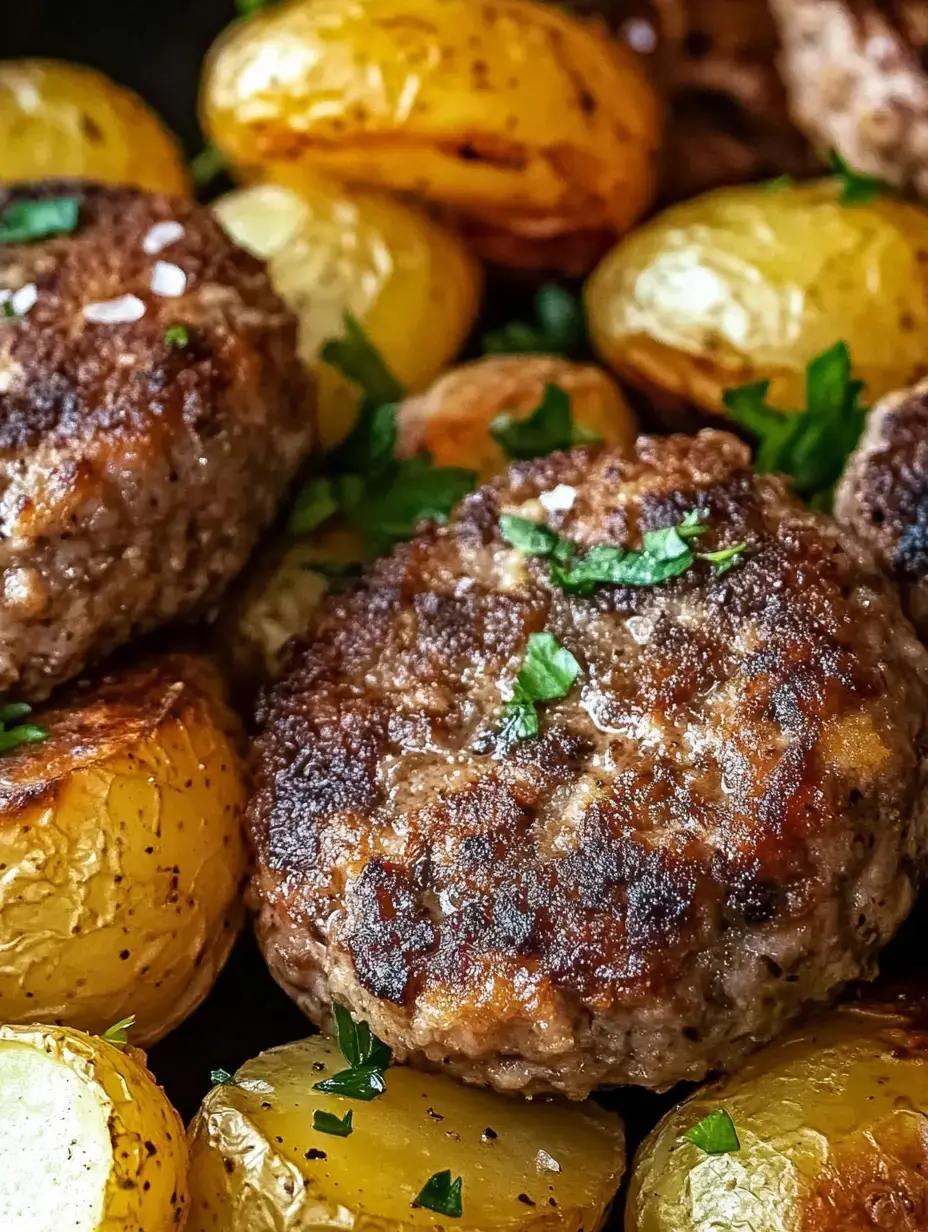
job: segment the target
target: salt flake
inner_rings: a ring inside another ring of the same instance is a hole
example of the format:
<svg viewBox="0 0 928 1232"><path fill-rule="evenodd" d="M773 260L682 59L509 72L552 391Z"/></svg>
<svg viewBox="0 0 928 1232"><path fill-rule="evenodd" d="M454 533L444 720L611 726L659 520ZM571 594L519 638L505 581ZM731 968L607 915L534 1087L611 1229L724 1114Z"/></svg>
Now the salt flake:
<svg viewBox="0 0 928 1232"><path fill-rule="evenodd" d="M561 512L571 509L576 498L576 489L568 485L560 484L550 491L542 492L537 499L548 513Z"/></svg>
<svg viewBox="0 0 928 1232"><path fill-rule="evenodd" d="M177 221L162 221L153 225L143 239L142 246L145 253L149 255L156 255L183 237L186 229Z"/></svg>
<svg viewBox="0 0 928 1232"><path fill-rule="evenodd" d="M117 324L133 322L140 319L145 315L146 309L145 304L136 295L128 294L111 300L86 304L83 309L83 315L89 321L100 324Z"/></svg>
<svg viewBox="0 0 928 1232"><path fill-rule="evenodd" d="M152 274L150 286L153 293L159 296L172 298L182 296L186 290L187 280L185 272L178 266L169 262L159 261L155 263Z"/></svg>

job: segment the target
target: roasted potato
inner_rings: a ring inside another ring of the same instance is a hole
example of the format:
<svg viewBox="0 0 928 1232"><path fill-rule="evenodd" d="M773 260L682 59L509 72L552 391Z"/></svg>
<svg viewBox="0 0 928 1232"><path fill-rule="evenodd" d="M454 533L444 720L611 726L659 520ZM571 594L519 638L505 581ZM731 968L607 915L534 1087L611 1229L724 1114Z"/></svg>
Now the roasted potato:
<svg viewBox="0 0 928 1232"><path fill-rule="evenodd" d="M219 199L214 207L225 229L236 242L267 261L276 288L300 319L300 352L319 377L319 427L324 448L339 442L351 428L358 401L357 390L318 357L324 342L343 333L345 312L358 318L399 381L410 390L423 389L454 356L466 338L479 307L482 278L479 265L453 233L415 208L376 193L350 193L331 184L306 181L298 194L278 185L264 184L232 192Z"/></svg>
<svg viewBox="0 0 928 1232"><path fill-rule="evenodd" d="M288 0L228 29L207 60L201 103L202 122L209 136L246 175L266 171L292 185L320 173L347 183L408 193L451 212L488 240L499 258L528 265L536 242L541 263L576 250L578 236L605 237L623 232L646 208L653 194L660 117L656 95L633 55L595 24L585 23L552 5L523 0L475 3L470 0Z"/></svg>
<svg viewBox="0 0 928 1232"><path fill-rule="evenodd" d="M626 1216L626 1232L717 1232L723 1228L760 1232L859 1232L869 1229L920 1232L928 1226L928 1063L928 1001L903 997L882 1002L850 1003L803 1026L756 1054L735 1076L703 1088L669 1113L642 1146L633 1171ZM684 1134L717 1109L730 1115L741 1148L731 1153L709 1154L685 1139Z"/></svg>
<svg viewBox="0 0 928 1232"><path fill-rule="evenodd" d="M397 411L398 454L409 457L423 450L430 452L436 465L460 467L476 471L483 481L505 469L509 459L491 434L491 423L502 412L524 420L540 405L546 385L557 385L570 396L574 425L611 444L630 447L636 437L635 417L615 382L600 368L548 355L509 355L489 357L459 366L439 379L425 394L405 399Z"/></svg>
<svg viewBox="0 0 928 1232"><path fill-rule="evenodd" d="M191 187L186 163L178 143L157 116L137 95L88 67L50 60L0 60L0 183L75 176L139 187L168 194L188 195Z"/></svg>
<svg viewBox="0 0 928 1232"><path fill-rule="evenodd" d="M785 408L802 408L805 396L805 367L809 360L841 339L849 345L855 375L864 381L870 401L928 371L928 210L884 197L859 205L841 205L839 184L831 179L804 186L754 186L719 190L667 210L615 247L587 281L586 300L591 337L600 354L626 379L661 400L691 403L711 413L723 413L722 394L725 388L769 377L771 404Z"/></svg>
<svg viewBox="0 0 928 1232"><path fill-rule="evenodd" d="M217 675L208 663L189 656L169 656L75 689L34 716L49 731L45 742L21 746L0 758L0 1018L9 1023L51 1020L99 1033L115 1020L135 1014L134 1043L155 1042L190 1013L209 990L230 949L242 919L241 889L247 863L239 816L246 796L236 726L224 703Z"/></svg>
<svg viewBox="0 0 928 1232"><path fill-rule="evenodd" d="M75 1030L57 1026L0 1026L0 1227L9 1232L178 1232L183 1227L187 1202L187 1151L182 1121L145 1065L145 1054L132 1047L123 1049Z"/></svg>
<svg viewBox="0 0 928 1232"><path fill-rule="evenodd" d="M598 1228L624 1171L624 1136L621 1120L594 1104L530 1103L461 1085L448 1077L395 1066L386 1072L386 1092L368 1103L314 1091L314 1084L347 1067L334 1041L319 1036L264 1052L237 1071L235 1084L216 1087L206 1098L189 1131L191 1210L188 1232L299 1232L325 1227L390 1229L448 1227L448 1218L412 1205L428 1178L446 1169L462 1178L461 1217L454 1220L455 1228L577 1231ZM354 1131L346 1138L313 1129L317 1110L341 1118L351 1112Z"/></svg>

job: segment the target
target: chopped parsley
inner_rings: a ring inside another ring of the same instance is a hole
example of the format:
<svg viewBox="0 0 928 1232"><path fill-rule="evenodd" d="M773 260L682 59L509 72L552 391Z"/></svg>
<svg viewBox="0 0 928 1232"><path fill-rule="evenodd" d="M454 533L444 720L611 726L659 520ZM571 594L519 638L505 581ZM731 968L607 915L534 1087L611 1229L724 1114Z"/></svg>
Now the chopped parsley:
<svg viewBox="0 0 928 1232"><path fill-rule="evenodd" d="M136 1016L132 1014L116 1022L103 1032L100 1038L119 1050L123 1050L128 1043L128 1031L135 1024Z"/></svg>
<svg viewBox="0 0 928 1232"><path fill-rule="evenodd" d="M570 357L583 352L586 340L586 324L581 300L557 284L549 283L539 288L534 300L536 322L532 324L517 320L509 323L499 330L486 334L483 339L483 348L486 354L528 354L533 353L560 354Z"/></svg>
<svg viewBox="0 0 928 1232"><path fill-rule="evenodd" d="M792 478L794 490L815 508L830 510L835 486L843 471L847 459L857 445L865 423L867 407L860 404L863 382L853 379L850 354L846 343L838 342L811 360L806 368L806 407L798 413L771 407L767 401L770 382L765 380L724 391L723 400L732 420L757 438L755 469L761 473L780 472Z"/></svg>
<svg viewBox="0 0 928 1232"><path fill-rule="evenodd" d="M313 1128L319 1132L340 1137L350 1136L353 1131L353 1111L349 1109L344 1117L340 1118L334 1114L321 1110L315 1110L313 1114Z"/></svg>
<svg viewBox="0 0 928 1232"><path fill-rule="evenodd" d="M294 535L307 535L334 515L341 506L333 481L327 477L317 476L307 481L300 490L295 500L288 519L288 531Z"/></svg>
<svg viewBox="0 0 928 1232"><path fill-rule="evenodd" d="M539 730L537 704L566 696L581 673L580 665L571 652L559 644L551 633L542 632L530 634L526 653L514 684L512 697L503 710L501 732L504 739L510 742L535 737Z"/></svg>
<svg viewBox="0 0 928 1232"><path fill-rule="evenodd" d="M48 729L42 725L28 723L24 724L16 722L32 713L32 707L26 703L18 702L11 702L0 706L0 755L16 749L23 745L42 742L49 737Z"/></svg>
<svg viewBox="0 0 928 1232"><path fill-rule="evenodd" d="M377 405L398 401L404 396L405 390L389 368L356 317L346 312L344 316L344 332L342 337L330 339L322 347L321 358L362 390L366 398Z"/></svg>
<svg viewBox="0 0 928 1232"><path fill-rule="evenodd" d="M595 443L601 439L590 431L573 423L570 396L557 385L547 384L537 409L527 418L519 418L507 413L496 415L490 426L490 434L511 459L529 459L546 455L559 450L566 450L576 445Z"/></svg>
<svg viewBox="0 0 928 1232"><path fill-rule="evenodd" d="M894 191L891 185L879 178L868 174L858 172L851 168L838 151L832 147L828 154L828 161L839 184L839 203L847 206L867 204L880 196L892 195Z"/></svg>
<svg viewBox="0 0 928 1232"><path fill-rule="evenodd" d="M462 1218L462 1180L460 1176L453 1180L451 1170L446 1170L434 1174L428 1179L411 1205L427 1209L449 1218Z"/></svg>
<svg viewBox="0 0 928 1232"><path fill-rule="evenodd" d="M15 202L7 207L0 216L0 244L15 244L32 242L53 236L73 233L78 224L79 204L77 196L66 196L36 200L27 200Z"/></svg>
<svg viewBox="0 0 928 1232"><path fill-rule="evenodd" d="M369 1102L386 1090L385 1073L391 1061L391 1050L372 1033L366 1022L356 1023L348 1011L337 1004L333 1009L338 1045L350 1067L314 1084L314 1090Z"/></svg>
<svg viewBox="0 0 928 1232"><path fill-rule="evenodd" d="M164 331L164 341L167 346L176 349L182 349L188 347L190 342L190 336L189 331L186 326L178 324L170 326Z"/></svg>
<svg viewBox="0 0 928 1232"><path fill-rule="evenodd" d="M215 1086L234 1086L238 1085L237 1081L233 1074L222 1068L211 1070L210 1075L211 1082Z"/></svg>
<svg viewBox="0 0 928 1232"><path fill-rule="evenodd" d="M227 169L227 162L225 156L217 146L208 142L201 151L191 160L190 169L194 182L200 188L206 188Z"/></svg>
<svg viewBox="0 0 928 1232"><path fill-rule="evenodd" d="M712 1156L739 1151L741 1145L732 1119L727 1110L719 1109L710 1113L684 1133L684 1139Z"/></svg>
<svg viewBox="0 0 928 1232"><path fill-rule="evenodd" d="M503 514L500 518L501 533L504 540L526 556L551 557L563 541L549 527L518 516Z"/></svg>

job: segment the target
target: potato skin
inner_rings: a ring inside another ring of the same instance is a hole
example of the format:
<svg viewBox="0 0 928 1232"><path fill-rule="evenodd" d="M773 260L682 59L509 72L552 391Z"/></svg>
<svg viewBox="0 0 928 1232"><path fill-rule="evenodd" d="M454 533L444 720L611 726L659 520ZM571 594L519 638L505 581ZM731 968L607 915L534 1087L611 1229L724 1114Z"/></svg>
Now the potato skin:
<svg viewBox="0 0 928 1232"><path fill-rule="evenodd" d="M422 450L430 452L436 465L474 469L482 483L504 470L510 461L489 432L493 418L504 412L525 419L538 407L547 384L557 385L570 395L574 424L591 430L608 444L630 448L636 436L635 416L615 382L601 368L547 355L509 355L488 357L455 367L422 395L405 399L397 411L398 453L406 458Z"/></svg>
<svg viewBox="0 0 928 1232"><path fill-rule="evenodd" d="M386 1072L386 1092L369 1103L314 1092L312 1084L346 1067L334 1041L318 1036L264 1052L237 1071L237 1084L213 1088L189 1128L191 1209L187 1232L215 1232L232 1228L258 1232L307 1232L324 1227L352 1227L357 1232L395 1232L399 1229L449 1227L445 1217L410 1205L428 1177L448 1167L462 1177L462 1217L452 1223L463 1232L504 1228L512 1232L571 1232L598 1228L624 1171L624 1133L620 1119L594 1104L528 1103L464 1086L445 1076L394 1066ZM353 1111L353 1134L342 1139L312 1129L316 1109L340 1116ZM537 1155L545 1150L561 1171L547 1170Z"/></svg>
<svg viewBox="0 0 928 1232"><path fill-rule="evenodd" d="M82 177L104 182L133 185L169 195L190 196L191 186L187 166L179 144L153 111L137 95L90 68L61 61L28 59L0 61L0 182L30 181L51 177Z"/></svg>
<svg viewBox="0 0 928 1232"><path fill-rule="evenodd" d="M620 234L644 211L653 195L661 110L655 94L632 54L595 24L587 24L552 5L523 0L291 0L232 27L217 42L206 64L201 106L203 127L234 163L248 170L276 165L272 175L298 178L309 170L351 183L409 193L464 217L472 226L540 242L547 264L553 239L587 233L602 236ZM532 259L519 244L514 259L521 265Z"/></svg>
<svg viewBox="0 0 928 1232"><path fill-rule="evenodd" d="M897 1232L918 1232L928 1226L928 1146L923 1127L928 1110L928 1001L920 994L844 1005L794 1031L751 1057L735 1076L703 1088L666 1115L640 1149L633 1170L625 1223L626 1232L714 1232L721 1228L750 1228L751 1232L853 1232L882 1227ZM734 1154L710 1156L681 1139L684 1132L718 1107L729 1111L742 1147Z"/></svg>
<svg viewBox="0 0 928 1232"><path fill-rule="evenodd" d="M187 656L166 656L147 665L79 686L35 716L51 733L44 743L22 747L0 759L0 955L0 1016L5 1022L56 1021L99 1033L121 1017L136 1014L133 1042L150 1045L184 1019L206 995L227 956L242 921L241 889L247 862L240 820L246 792L236 721L224 705L219 677L206 661Z"/></svg>
<svg viewBox="0 0 928 1232"><path fill-rule="evenodd" d="M343 333L345 312L356 315L400 382L411 390L423 389L456 354L466 339L480 306L482 269L455 234L420 210L379 193L352 192L321 180L305 180L298 192L276 184L262 184L228 193L213 204L221 223L235 241L266 261L275 288L299 318L301 355L314 371L318 382L318 417L323 448L337 444L351 429L359 401L357 390L318 357L324 342Z"/></svg>
<svg viewBox="0 0 928 1232"><path fill-rule="evenodd" d="M112 1149L112 1169L107 1182L98 1232L177 1232L184 1227L188 1201L187 1168L188 1153L182 1121L147 1067L145 1054L132 1046L121 1050L99 1038L61 1026L0 1026L0 1051L11 1046L30 1046L79 1074L83 1082L96 1087L99 1094L112 1105L108 1125ZM3 1092L5 1104L10 1093Z"/></svg>
<svg viewBox="0 0 928 1232"><path fill-rule="evenodd" d="M834 180L777 189L762 185L719 190L666 210L613 249L586 283L586 302L592 339L601 356L628 381L659 398L687 401L711 413L722 414L724 388L770 377L770 401L785 408L802 408L805 398L805 366L810 359L840 339L848 343L856 376L865 381L870 400L917 378L928 366L928 212L915 205L882 197L866 205L841 206Z"/></svg>

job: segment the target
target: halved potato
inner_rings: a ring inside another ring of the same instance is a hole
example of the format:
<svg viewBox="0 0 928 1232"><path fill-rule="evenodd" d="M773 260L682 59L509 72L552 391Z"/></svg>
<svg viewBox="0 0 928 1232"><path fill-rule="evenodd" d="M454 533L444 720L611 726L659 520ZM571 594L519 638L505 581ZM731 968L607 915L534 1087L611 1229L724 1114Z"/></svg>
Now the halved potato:
<svg viewBox="0 0 928 1232"><path fill-rule="evenodd" d="M769 378L771 404L787 409L804 407L806 364L841 339L849 346L855 376L864 381L869 401L910 383L928 370L928 209L883 196L865 204L842 205L835 179L799 186L754 186L723 189L686 202L658 215L614 248L587 281L586 302L591 337L599 353L623 378L656 397L691 403L711 413L725 414L721 397L725 388Z"/></svg>
<svg viewBox="0 0 928 1232"><path fill-rule="evenodd" d="M314 1091L314 1084L347 1067L333 1040L319 1036L264 1052L237 1071L236 1084L217 1087L207 1096L189 1130L191 1206L189 1232L306 1232L325 1227L389 1231L408 1227L577 1232L597 1229L614 1195L624 1170L624 1133L620 1119L592 1103L529 1102L462 1085L448 1077L397 1066L386 1071L386 1092L369 1103ZM447 1169L462 1180L462 1216L453 1220L412 1204L429 1177ZM313 1128L317 1110L343 1119L350 1110L354 1127L349 1137L338 1137Z"/></svg>
<svg viewBox="0 0 928 1232"><path fill-rule="evenodd" d="M871 1229L920 1232L928 1226L928 1003L921 995L848 1004L813 1020L757 1053L732 1077L702 1088L666 1116L643 1145L635 1161L626 1216L626 1232L714 1232L728 1228L764 1232L859 1232ZM709 1154L685 1139L686 1131L720 1108L730 1115L741 1147L732 1153Z"/></svg>
<svg viewBox="0 0 928 1232"><path fill-rule="evenodd" d="M398 453L406 458L426 449L438 466L460 467L476 471L482 481L504 470L510 460L489 431L495 417L504 413L525 420L538 408L547 385L556 385L569 395L574 425L613 445L630 448L636 436L635 416L617 385L602 369L555 356L526 354L487 357L453 368L424 393L401 402L397 412Z"/></svg>
<svg viewBox="0 0 928 1232"><path fill-rule="evenodd" d="M122 1050L102 1040L68 1028L44 1026L19 1027L4 1026L0 1028L0 1222L3 1232L178 1232L183 1227L187 1202L187 1151L182 1122L145 1064L145 1054L133 1048Z"/></svg>
<svg viewBox="0 0 928 1232"><path fill-rule="evenodd" d="M136 94L89 67L59 61L26 59L0 61L0 182L28 181L51 177L83 177L105 182L132 184L152 191L188 196L191 188L187 166L178 142L152 110Z"/></svg>
<svg viewBox="0 0 928 1232"><path fill-rule="evenodd" d="M657 97L633 55L596 24L577 19L555 5L526 0L290 0L231 27L219 40L207 60L201 102L203 128L232 161L251 175L258 170L297 186L305 174L323 174L347 183L407 193L461 216L478 235L485 232L500 260L531 264L531 243L540 245L542 265L575 250L578 236L609 237L623 232L647 207L654 191L660 119ZM499 234L516 238L510 247L497 241Z"/></svg>
<svg viewBox="0 0 928 1232"><path fill-rule="evenodd" d="M23 746L0 758L0 1020L10 1023L41 1021L71 1024L98 1033L116 1020L135 1014L134 1043L152 1043L186 1017L208 992L229 951L243 918L241 891L247 863L240 818L246 795L237 724L226 706L216 671L204 660L178 654L77 687L33 716L49 733L45 742Z"/></svg>
<svg viewBox="0 0 928 1232"><path fill-rule="evenodd" d="M323 448L339 443L352 427L359 400L358 390L318 357L324 341L342 335L346 311L358 318L396 377L408 389L423 389L456 354L468 335L479 307L482 279L479 266L456 236L422 211L381 194L348 191L322 181L307 181L298 193L278 185L263 184L228 193L213 204L223 226L235 241L267 261L273 284L299 318L301 355L316 372L319 388L318 415Z"/></svg>

